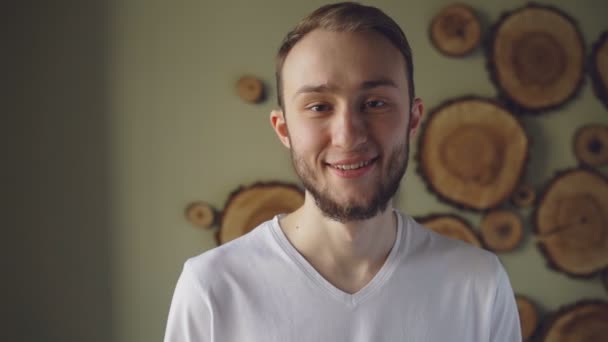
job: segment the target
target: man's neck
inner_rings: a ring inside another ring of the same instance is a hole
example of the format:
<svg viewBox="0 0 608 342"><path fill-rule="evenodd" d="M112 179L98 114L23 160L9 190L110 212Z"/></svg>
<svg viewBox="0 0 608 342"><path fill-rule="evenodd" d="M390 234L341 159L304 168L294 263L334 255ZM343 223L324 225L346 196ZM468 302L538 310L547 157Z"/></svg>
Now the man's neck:
<svg viewBox="0 0 608 342"><path fill-rule="evenodd" d="M337 287L347 292L354 293L367 284L380 269L384 263L396 239L397 221L390 202L385 211L367 220L355 221L343 223L332 220L324 216L311 198L307 196L305 203L301 208L281 219L281 226L287 237L292 244L309 262L320 274Z"/></svg>

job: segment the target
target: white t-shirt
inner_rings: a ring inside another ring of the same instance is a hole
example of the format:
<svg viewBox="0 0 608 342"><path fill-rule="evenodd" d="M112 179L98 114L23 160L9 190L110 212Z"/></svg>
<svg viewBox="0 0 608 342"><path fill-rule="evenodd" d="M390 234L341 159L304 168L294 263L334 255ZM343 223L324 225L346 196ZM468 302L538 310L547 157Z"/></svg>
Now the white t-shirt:
<svg viewBox="0 0 608 342"><path fill-rule="evenodd" d="M506 273L496 256L489 252L437 234L421 226L408 216L398 213L398 231L395 243L384 265L371 281L356 294L348 294L335 287L321 276L291 244L281 229L277 217L260 225L248 234L187 261L177 283L167 322L165 342L235 342L256 341L273 342L324 341L333 342L456 341L461 342L488 341L521 342L520 325L514 296Z"/></svg>

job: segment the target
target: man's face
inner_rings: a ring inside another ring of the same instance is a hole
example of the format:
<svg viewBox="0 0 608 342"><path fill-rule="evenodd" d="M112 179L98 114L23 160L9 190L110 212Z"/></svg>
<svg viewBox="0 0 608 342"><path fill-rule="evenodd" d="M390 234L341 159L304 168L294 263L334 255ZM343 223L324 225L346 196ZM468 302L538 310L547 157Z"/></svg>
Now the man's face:
<svg viewBox="0 0 608 342"><path fill-rule="evenodd" d="M361 33L335 32L316 30L308 34L294 46L287 56L282 70L283 84L285 131L281 133L282 116L272 122L279 136L290 150L295 170L317 205L326 216L340 222L368 219L383 211L395 193L407 166L409 133L417 126L422 108L418 99L414 104L411 117L404 57L383 35L371 32Z"/></svg>

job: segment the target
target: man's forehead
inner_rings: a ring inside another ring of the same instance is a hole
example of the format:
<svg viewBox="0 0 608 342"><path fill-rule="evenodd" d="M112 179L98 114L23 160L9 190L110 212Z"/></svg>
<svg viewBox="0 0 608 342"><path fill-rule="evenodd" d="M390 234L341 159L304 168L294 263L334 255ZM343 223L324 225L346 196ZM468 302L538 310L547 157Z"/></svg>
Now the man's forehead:
<svg viewBox="0 0 608 342"><path fill-rule="evenodd" d="M322 30L314 30L297 43L287 56L282 71L285 88L290 88L294 91L304 85L332 87L346 82L353 86L368 88L372 86L384 85L401 86L405 79L405 66L404 59L400 52L387 38L376 32L338 32Z"/></svg>

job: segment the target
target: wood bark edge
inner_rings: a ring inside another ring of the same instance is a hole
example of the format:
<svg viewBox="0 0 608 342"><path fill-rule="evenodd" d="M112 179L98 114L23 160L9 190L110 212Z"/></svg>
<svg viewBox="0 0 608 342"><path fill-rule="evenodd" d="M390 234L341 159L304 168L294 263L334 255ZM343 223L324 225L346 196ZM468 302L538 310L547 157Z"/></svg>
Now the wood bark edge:
<svg viewBox="0 0 608 342"><path fill-rule="evenodd" d="M482 36L481 24L478 15L472 7L463 3L452 3L442 8L432 19L428 29L428 36L433 46L442 54L448 57L464 57L470 54L481 45L481 34ZM457 8L468 12L475 21L477 28L477 37L472 42L468 48L458 52L453 52L443 46L442 42L438 40L436 33L436 26L450 10L455 8Z"/></svg>
<svg viewBox="0 0 608 342"><path fill-rule="evenodd" d="M534 334L537 330L539 325L540 319L538 311L535 303L526 296L518 294L515 295L520 318L520 321L523 341L529 340Z"/></svg>
<svg viewBox="0 0 608 342"><path fill-rule="evenodd" d="M608 44L608 30L603 32L602 32L600 36L597 41L593 44L592 51L589 58L589 62L590 68L589 72L592 83L594 93L603 104L608 110L608 84L603 82L608 82L608 80L602 80L595 61L600 49L604 44Z"/></svg>
<svg viewBox="0 0 608 342"><path fill-rule="evenodd" d="M187 220L194 226L198 228L207 229L211 228L217 224L218 220L217 210L207 203L202 201L194 201L187 205L184 211L184 214Z"/></svg>
<svg viewBox="0 0 608 342"><path fill-rule="evenodd" d="M572 93L560 103L535 109L528 108L514 101L508 93L502 86L499 79L497 69L494 60L493 44L499 29L505 20L517 12L529 8L538 8L551 10L561 15L575 27L577 28L578 38L585 47L585 41L578 24L576 20L564 11L554 6L530 2L522 7L510 11L506 11L502 13L496 23L490 27L488 36L483 45L486 57L486 68L489 74L489 78L494 85L497 91L497 99L513 112L520 114L541 114L558 109L564 106L580 95L585 78L585 68L584 64L577 82Z"/></svg>
<svg viewBox="0 0 608 342"><path fill-rule="evenodd" d="M423 180L428 191L436 196L442 202L462 210L467 210L479 213L498 208L502 203L506 201L512 196L513 192L510 194L506 194L498 200L496 205L481 209L453 200L445 196L435 187L427 176L423 168L422 161L422 144L418 143L414 158L417 163L415 171ZM445 100L428 112L427 119L422 122L419 132L421 132L418 137L419 141L423 138L423 133L426 129L433 119L434 114L455 103L468 100L476 100L485 102L507 109L502 102L494 99L475 95L466 95L458 97L452 98ZM523 165L516 178L522 180L529 162L531 144L529 142L523 160ZM526 136L528 142L532 141L523 124L521 118L513 116L514 119L521 128Z"/></svg>
<svg viewBox="0 0 608 342"><path fill-rule="evenodd" d="M484 215L480 223L480 233L485 247L489 250L499 253L513 251L520 245L524 237L524 227L522 219L518 213L511 210L501 209L497 209L488 212ZM505 224L509 225L503 228Z"/></svg>
<svg viewBox="0 0 608 342"><path fill-rule="evenodd" d="M439 213L434 213L423 216L418 216L414 217L415 221L420 223L424 227L425 223L433 220L446 218L447 219L452 219L458 222L464 226L466 230L465 234L466 234L470 237L472 241L465 241L465 242L477 247L482 247L481 239L468 220L458 215L450 213L443 214ZM433 229L426 227L425 228L435 231ZM435 232L439 234L441 233Z"/></svg>
<svg viewBox="0 0 608 342"><path fill-rule="evenodd" d="M215 232L215 238L217 245L222 245L221 236L222 232L222 228L226 215L229 211L230 207L233 202L238 196L239 193L246 190L254 188L275 187L282 187L293 190L299 192L303 194L304 192L302 188L297 185L293 183L286 182L280 181L258 181L260 182L255 182L249 185L240 185L230 193L226 201L222 212L219 218L219 225L220 229Z"/></svg>
<svg viewBox="0 0 608 342"><path fill-rule="evenodd" d="M549 191L555 183L563 176L571 172L582 170L595 174L595 175L604 179L608 182L608 178L595 169L585 166L579 166L581 167L569 168L556 171L549 181L544 186L538 199L538 205L535 206L531 216L533 224L532 229L533 233L538 236L540 234L539 230L538 213L541 204ZM600 269L596 271L588 273L572 273L562 267L556 263L542 242L538 241L536 244L537 248L544 258L547 267L553 270L564 274L573 279L591 279L605 270L608 270L608 267L604 269Z"/></svg>
<svg viewBox="0 0 608 342"><path fill-rule="evenodd" d="M583 299L576 302L569 304L563 305L553 312L547 315L545 319L541 322L540 326L537 331L538 341L543 341L550 342L545 340L547 336L553 327L563 315L570 313L572 311L577 310L577 308L582 307L589 305L595 305L608 306L608 302L604 300L598 299Z"/></svg>

